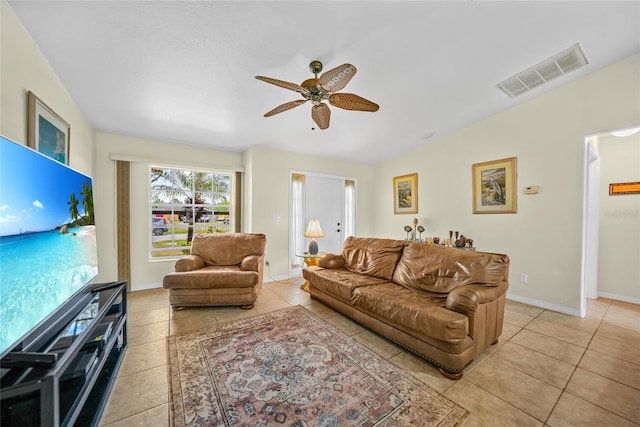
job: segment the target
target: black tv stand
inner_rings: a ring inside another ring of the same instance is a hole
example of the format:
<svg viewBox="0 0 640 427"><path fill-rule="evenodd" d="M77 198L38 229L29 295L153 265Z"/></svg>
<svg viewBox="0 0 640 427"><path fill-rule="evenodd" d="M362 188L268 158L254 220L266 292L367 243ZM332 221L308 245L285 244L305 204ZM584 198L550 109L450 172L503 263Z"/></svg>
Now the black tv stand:
<svg viewBox="0 0 640 427"><path fill-rule="evenodd" d="M0 360L0 423L3 427L24 426L56 427L61 426L97 426L105 406L127 348L127 324L126 282L122 281L88 286L59 309L43 327L33 332L34 337L29 337Z"/></svg>
<svg viewBox="0 0 640 427"><path fill-rule="evenodd" d="M2 360L2 368L16 368L39 367L43 367L48 368L55 364L59 354L55 353L23 352L9 352Z"/></svg>

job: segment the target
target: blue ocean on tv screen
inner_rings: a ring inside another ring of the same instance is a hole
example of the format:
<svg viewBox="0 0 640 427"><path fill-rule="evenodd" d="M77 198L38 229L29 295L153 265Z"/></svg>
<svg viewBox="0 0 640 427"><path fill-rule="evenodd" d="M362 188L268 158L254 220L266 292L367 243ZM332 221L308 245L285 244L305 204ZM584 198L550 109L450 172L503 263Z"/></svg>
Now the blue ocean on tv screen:
<svg viewBox="0 0 640 427"><path fill-rule="evenodd" d="M82 218L89 219L87 204L84 199L90 199L92 213L92 183L91 178L34 151L0 137L0 354L6 350L92 280L98 273L97 249L95 228L93 224L77 225Z"/></svg>

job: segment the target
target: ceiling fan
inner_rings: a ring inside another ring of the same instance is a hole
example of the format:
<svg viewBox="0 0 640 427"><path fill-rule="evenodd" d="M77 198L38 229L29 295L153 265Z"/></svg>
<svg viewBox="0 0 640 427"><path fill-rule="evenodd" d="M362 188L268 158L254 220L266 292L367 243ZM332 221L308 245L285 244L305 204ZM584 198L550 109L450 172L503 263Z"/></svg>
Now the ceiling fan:
<svg viewBox="0 0 640 427"><path fill-rule="evenodd" d="M298 92L305 98L285 103L264 114L264 117L269 117L301 105L308 101L312 101L312 118L319 128L323 130L329 127L331 113L327 104L322 101L326 100L333 106L348 110L375 112L380 108L377 104L352 93L335 93L345 87L357 71L354 65L344 64L333 69L327 71L318 77L323 68L322 62L315 60L310 63L309 68L315 77L306 80L299 85L297 84L262 76L255 76L256 79Z"/></svg>

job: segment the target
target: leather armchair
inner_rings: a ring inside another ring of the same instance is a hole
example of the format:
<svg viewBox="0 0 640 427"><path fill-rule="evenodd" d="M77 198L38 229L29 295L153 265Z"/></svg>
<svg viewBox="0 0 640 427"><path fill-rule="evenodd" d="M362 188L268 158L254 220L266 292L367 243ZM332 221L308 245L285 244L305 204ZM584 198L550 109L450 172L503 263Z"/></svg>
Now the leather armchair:
<svg viewBox="0 0 640 427"><path fill-rule="evenodd" d="M252 309L262 286L264 258L266 239L265 234L239 233L198 234L193 238L191 254L180 259L176 263L174 272L164 276L163 287L169 290L169 301L175 311L186 306L225 306L238 305L245 309Z"/></svg>

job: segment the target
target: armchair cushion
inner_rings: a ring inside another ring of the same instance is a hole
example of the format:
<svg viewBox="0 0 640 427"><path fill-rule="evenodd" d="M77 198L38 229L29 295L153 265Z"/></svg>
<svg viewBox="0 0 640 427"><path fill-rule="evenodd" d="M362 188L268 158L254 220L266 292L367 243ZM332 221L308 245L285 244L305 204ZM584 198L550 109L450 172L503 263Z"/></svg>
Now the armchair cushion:
<svg viewBox="0 0 640 427"><path fill-rule="evenodd" d="M203 258L206 265L237 265L241 264L244 258L250 255L263 255L265 250L266 240L264 234L234 233L215 233L211 234L198 234L193 238L191 254L199 256Z"/></svg>
<svg viewBox="0 0 640 427"><path fill-rule="evenodd" d="M200 269L205 267L205 263L203 258L199 256L193 255L189 255L179 259L178 259L175 265L175 272L182 272L196 270Z"/></svg>

